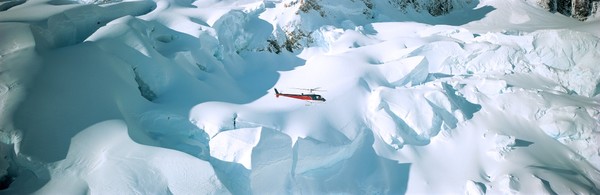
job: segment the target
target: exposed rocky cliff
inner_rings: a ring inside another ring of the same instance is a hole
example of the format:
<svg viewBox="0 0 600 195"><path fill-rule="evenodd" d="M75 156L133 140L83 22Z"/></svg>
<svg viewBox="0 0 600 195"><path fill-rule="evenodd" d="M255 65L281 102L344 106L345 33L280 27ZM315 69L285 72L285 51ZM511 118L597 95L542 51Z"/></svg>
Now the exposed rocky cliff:
<svg viewBox="0 0 600 195"><path fill-rule="evenodd" d="M406 10L412 9L418 12L426 11L433 16L438 16L446 14L452 11L459 3L464 2L469 4L473 2L470 0L461 1L453 0L388 0L388 3L398 8L403 11L408 11Z"/></svg>
<svg viewBox="0 0 600 195"><path fill-rule="evenodd" d="M600 0L538 0L538 4L547 10L551 12L557 12L562 14L568 16L575 18L582 21L587 20L588 18L597 14L599 5L600 5Z"/></svg>

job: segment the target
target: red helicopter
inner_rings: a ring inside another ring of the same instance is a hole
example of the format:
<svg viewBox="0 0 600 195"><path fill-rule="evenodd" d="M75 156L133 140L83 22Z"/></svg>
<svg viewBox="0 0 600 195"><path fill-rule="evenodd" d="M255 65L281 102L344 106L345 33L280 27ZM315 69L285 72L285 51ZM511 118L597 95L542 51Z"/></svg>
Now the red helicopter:
<svg viewBox="0 0 600 195"><path fill-rule="evenodd" d="M308 92L312 94L303 94L305 93L297 94L291 94L279 93L279 92L275 87L274 89L276 97L282 96L292 98L309 101L309 102L312 101L324 102L327 100L320 95L311 93L314 91L325 91L323 90L319 90L319 87L311 89L310 89L295 88L297 89L310 91Z"/></svg>

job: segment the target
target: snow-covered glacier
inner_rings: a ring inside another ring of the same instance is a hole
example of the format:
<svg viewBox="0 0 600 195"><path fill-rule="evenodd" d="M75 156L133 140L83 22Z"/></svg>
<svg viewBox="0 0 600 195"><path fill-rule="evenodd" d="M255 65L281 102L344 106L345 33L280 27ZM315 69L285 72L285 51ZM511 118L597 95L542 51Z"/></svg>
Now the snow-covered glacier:
<svg viewBox="0 0 600 195"><path fill-rule="evenodd" d="M55 0L8 0L0 3L0 194L422 194L594 194L600 191L600 26L594 17L584 22L547 11L533 2L518 0L495 1L491 0L446 1L326 0L119 0L97 1ZM274 88L287 93L307 94L302 89L318 88L327 102L312 102L275 96Z"/></svg>

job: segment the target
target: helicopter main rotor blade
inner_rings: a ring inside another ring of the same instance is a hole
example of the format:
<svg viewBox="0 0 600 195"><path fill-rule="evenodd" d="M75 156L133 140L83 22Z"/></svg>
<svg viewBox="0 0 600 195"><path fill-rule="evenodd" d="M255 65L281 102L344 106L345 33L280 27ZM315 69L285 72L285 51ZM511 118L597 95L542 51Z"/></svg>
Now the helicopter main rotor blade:
<svg viewBox="0 0 600 195"><path fill-rule="evenodd" d="M327 90L323 90L319 89L322 87L317 87L315 88L292 88L294 89L303 90L311 92L316 91L325 91Z"/></svg>

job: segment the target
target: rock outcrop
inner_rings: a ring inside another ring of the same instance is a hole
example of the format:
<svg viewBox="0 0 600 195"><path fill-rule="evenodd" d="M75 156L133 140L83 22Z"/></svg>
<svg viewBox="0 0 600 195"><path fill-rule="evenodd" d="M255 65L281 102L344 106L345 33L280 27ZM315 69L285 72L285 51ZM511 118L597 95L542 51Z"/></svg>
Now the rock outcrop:
<svg viewBox="0 0 600 195"><path fill-rule="evenodd" d="M551 12L557 12L562 14L568 16L575 18L581 21L587 20L591 16L597 15L599 4L600 6L600 0L538 0L538 4L547 10Z"/></svg>

